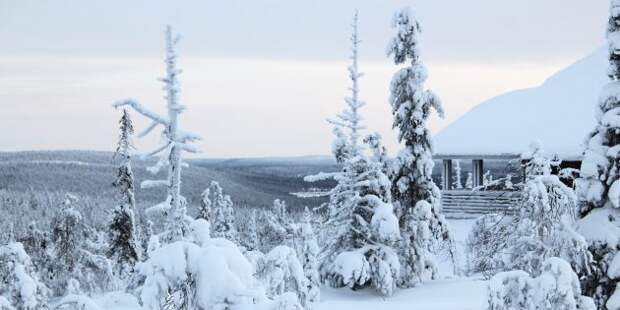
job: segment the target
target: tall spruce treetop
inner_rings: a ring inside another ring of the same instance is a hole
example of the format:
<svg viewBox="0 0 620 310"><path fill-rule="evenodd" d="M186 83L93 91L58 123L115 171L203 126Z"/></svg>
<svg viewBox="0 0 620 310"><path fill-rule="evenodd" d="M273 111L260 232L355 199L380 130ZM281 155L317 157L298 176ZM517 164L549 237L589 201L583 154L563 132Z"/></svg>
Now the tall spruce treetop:
<svg viewBox="0 0 620 310"><path fill-rule="evenodd" d="M162 134L165 143L147 155L159 155L160 159L157 164L149 169L153 173L157 173L163 166L168 168L168 180L148 180L141 183L142 188L161 186L167 187L167 198L164 204L157 205L156 211L162 210L167 219L167 231L166 238L168 242L182 239L187 230L185 223L185 200L181 195L181 169L183 164L182 157L182 152L195 153L199 151L190 144L200 139L198 135L179 129L179 115L187 108L180 104L178 96L179 92L179 83L177 78L181 71L177 67L177 56L175 48L179 40L178 36L174 35L170 26L167 26L165 31L166 45L166 54L165 58L166 74L161 80L164 84L165 97L167 104L167 117L150 111L133 99L129 99L115 103L114 107L130 106L137 112L150 119L151 123L138 137L143 137L159 126L163 129Z"/></svg>
<svg viewBox="0 0 620 310"><path fill-rule="evenodd" d="M119 122L120 128L119 139L114 157L120 160L116 179L113 185L118 191L119 203L112 211L112 218L108 229L109 245L107 256L115 261L115 271L121 278L126 278L133 269L134 265L140 260L141 251L137 237L137 233L134 214L135 207L134 180L131 165L131 150L133 147L131 141L131 137L134 131L132 122L128 112L124 109L123 114Z"/></svg>
<svg viewBox="0 0 620 310"><path fill-rule="evenodd" d="M597 126L589 137L581 168L581 177L577 183L577 192L580 202L580 219L577 224L578 231L585 237L588 242L597 267L593 275L584 281L583 289L586 294L593 297L599 309L620 309L620 288L618 284L620 277L620 192L620 0L611 0L610 15L607 30L607 37L609 45L609 58L610 64L608 72L611 81L602 89L596 109Z"/></svg>
<svg viewBox="0 0 620 310"><path fill-rule="evenodd" d="M126 109L123 109L123 114L119 122L120 131L117 146L114 157L119 160L119 166L116 179L113 184L114 187L118 189L118 193L122 204L128 205L133 209L135 206L135 200L133 176L131 165L131 150L133 146L131 141L131 137L134 133L134 129L132 121L129 114Z"/></svg>
<svg viewBox="0 0 620 310"><path fill-rule="evenodd" d="M432 181L431 175L433 166L431 137L426 125L432 109L436 110L443 117L443 109L439 99L433 92L424 89L424 83L427 77L427 70L420 60L418 48L418 37L421 27L408 7L396 13L392 22L392 27L396 30L396 34L389 44L387 50L388 56L392 56L396 65L405 64L409 59L410 65L399 70L393 77L391 84L391 92L390 101L394 118L393 127L399 129L398 139L405 144L405 148L399 155L398 165L394 167L394 197L406 206L413 206L418 200L426 200L430 202L439 198L439 191Z"/></svg>
<svg viewBox="0 0 620 310"><path fill-rule="evenodd" d="M360 41L358 37L358 14L356 11L352 25L352 34L350 40L352 45L350 58L352 62L348 67L349 77L351 81L351 87L349 88L351 95L345 98L346 107L341 113L337 114L335 119L327 120L334 125L334 133L336 138L333 144L333 152L338 162L341 163L348 158L354 157L360 154L361 150L359 144L360 136L359 132L365 128L361 123L362 119L359 110L366 104L359 97L359 78L364 75L358 71L358 49Z"/></svg>
<svg viewBox="0 0 620 310"><path fill-rule="evenodd" d="M415 242L416 232L410 230L417 226L409 222L417 218L414 214L419 214L422 210L414 210L419 206L428 206L419 202L426 201L430 207L426 221L432 240L430 246L436 248L442 244L446 247L457 271L454 245L447 222L441 213L441 193L431 178L434 164L432 157L432 144L430 132L427 128L427 122L433 109L443 118L443 110L440 100L432 91L425 89L424 84L427 78L427 70L420 60L419 45L420 26L410 8L404 8L394 15L392 23L395 33L387 48L387 55L392 57L396 65L408 64L393 75L391 83L390 102L394 118L393 127L399 130L398 138L405 146L391 164L390 175L392 182L392 192L403 237L403 247L407 247L407 242ZM405 257L400 257L405 265L416 265L421 258L402 249ZM414 278L418 276L404 272L403 278Z"/></svg>

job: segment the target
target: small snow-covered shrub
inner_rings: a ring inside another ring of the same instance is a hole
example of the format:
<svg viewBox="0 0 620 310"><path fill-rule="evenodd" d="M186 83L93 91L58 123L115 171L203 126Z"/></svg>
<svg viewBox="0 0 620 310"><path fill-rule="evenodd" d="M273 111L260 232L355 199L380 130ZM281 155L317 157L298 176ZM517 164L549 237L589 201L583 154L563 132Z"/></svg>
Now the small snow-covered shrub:
<svg viewBox="0 0 620 310"><path fill-rule="evenodd" d="M30 258L25 251L21 243L13 242L0 247L0 309L10 309L14 308L20 310L38 310L47 308L47 301L48 289L39 279L35 269Z"/></svg>
<svg viewBox="0 0 620 310"><path fill-rule="evenodd" d="M548 259L543 263L540 276L533 278L527 273L519 270L499 273L491 279L489 285L488 310L513 310L517 309L524 310L596 310L592 299L581 295L581 289L578 277L567 262L559 258L553 257Z"/></svg>
<svg viewBox="0 0 620 310"><path fill-rule="evenodd" d="M528 273L521 271L510 271L499 273L490 279L489 286L488 309L491 310L507 310L520 309L527 310L534 309L534 302L531 296L534 284Z"/></svg>
<svg viewBox="0 0 620 310"><path fill-rule="evenodd" d="M295 293L304 308L309 308L308 291L309 285L303 268L297 257L295 250L286 246L278 246L265 255L261 264L261 269L257 272L260 279L265 283L267 290L267 295L272 298L276 296L284 294L286 292L291 292Z"/></svg>
<svg viewBox="0 0 620 310"><path fill-rule="evenodd" d="M135 266L139 279L137 294L143 307L148 310L162 309L165 305L179 309L214 310L258 309L262 310L291 309L302 309L296 295L291 296L275 294L270 299L258 280L254 277L255 269L251 262L246 259L236 245L227 239L216 238L210 239L205 235L209 224L203 219L199 219L190 224L192 239L199 244L187 241L178 241L163 246L152 252L148 260ZM293 271L296 275L302 275L297 279L303 279L303 270L298 262ZM274 256L286 258L289 264L290 256Z"/></svg>
<svg viewBox="0 0 620 310"><path fill-rule="evenodd" d="M475 221L469 234L466 243L466 254L469 273L482 273L488 278L504 268L503 258L502 257L503 249L510 233L510 229L509 225L510 221L506 216L498 214L488 214L480 217Z"/></svg>
<svg viewBox="0 0 620 310"><path fill-rule="evenodd" d="M369 246L352 251L341 252L336 258L331 266L331 270L326 275L326 280L332 287L348 287L352 289L359 289L370 285L379 293L384 296L390 296L393 294L399 279L401 266L397 255L392 248L385 246L379 245L377 246Z"/></svg>
<svg viewBox="0 0 620 310"><path fill-rule="evenodd" d="M370 266L362 250L358 250L356 251L345 251L337 255L331 266L331 270L326 273L326 281L333 287L348 287L352 289L363 288L370 279Z"/></svg>
<svg viewBox="0 0 620 310"><path fill-rule="evenodd" d="M305 208L304 214L298 230L298 237L300 245L298 248L298 256L303 267L305 276L308 281L308 300L311 302L318 301L320 297L320 276L318 270L318 265L319 249L316 236L311 223L312 215L308 208Z"/></svg>
<svg viewBox="0 0 620 310"><path fill-rule="evenodd" d="M372 286L383 296L392 296L398 284L398 280L400 277L400 268L401 268L397 253L392 248L385 246L377 246L369 249L367 253L370 269Z"/></svg>
<svg viewBox="0 0 620 310"><path fill-rule="evenodd" d="M140 300L146 309L160 309L166 295L170 292L175 292L175 302L180 304L187 298L200 309L219 309L225 305L252 304L254 284L252 267L239 251L234 244L223 239L213 239L201 247L191 242L179 241L164 246L154 251L147 261L136 266L138 272L143 278L143 283L139 290ZM189 297L185 286L189 281L195 294Z"/></svg>

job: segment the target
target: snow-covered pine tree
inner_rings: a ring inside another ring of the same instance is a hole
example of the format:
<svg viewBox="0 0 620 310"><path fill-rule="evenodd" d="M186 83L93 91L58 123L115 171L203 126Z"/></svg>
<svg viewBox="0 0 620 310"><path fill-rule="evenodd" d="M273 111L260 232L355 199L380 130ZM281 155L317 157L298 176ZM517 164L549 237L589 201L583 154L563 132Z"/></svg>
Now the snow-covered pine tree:
<svg viewBox="0 0 620 310"><path fill-rule="evenodd" d="M17 310L41 310L48 309L48 290L44 283L40 281L36 269L21 243L17 242L12 242L8 244L0 247L0 287L0 299L4 298L10 306ZM2 306L0 302L0 310Z"/></svg>
<svg viewBox="0 0 620 310"><path fill-rule="evenodd" d="M350 58L352 62L348 68L349 76L351 83L351 96L345 98L346 107L341 113L337 114L335 119L328 119L328 121L334 125L334 133L336 138L334 141L333 152L338 163L342 163L348 158L356 157L360 152L359 143L359 132L365 128L361 123L362 119L359 110L366 104L359 97L359 80L363 75L358 69L358 49L360 41L358 35L358 13L356 12L354 16L354 20L352 24L352 34L350 39L352 46Z"/></svg>
<svg viewBox="0 0 620 310"><path fill-rule="evenodd" d="M256 209L253 209L250 214L248 221L246 224L246 228L244 232L241 244L246 248L247 251L255 251L259 249L259 242L257 229L258 223L257 224L258 217Z"/></svg>
<svg viewBox="0 0 620 310"><path fill-rule="evenodd" d="M109 245L107 251L107 256L115 262L115 274L122 279L126 279L132 271L136 263L140 261L141 253L140 245L138 241L134 215L135 206L134 183L133 174L131 166L131 147L132 149L131 137L133 133L133 125L131 119L127 110L123 109L123 114L119 122L120 126L119 139L115 153L115 157L119 162L116 180L114 181L113 186L117 189L118 193L119 204L112 211L112 216L111 221L108 226L108 231Z"/></svg>
<svg viewBox="0 0 620 310"><path fill-rule="evenodd" d="M472 172L468 172L466 181L465 186L465 188L470 189L474 188L473 187L473 176Z"/></svg>
<svg viewBox="0 0 620 310"><path fill-rule="evenodd" d="M587 244L584 238L573 230L577 206L577 199L572 189L563 184L557 175L551 175L551 162L545 155L539 143L533 143L530 150L522 155L522 160L526 161L527 180L523 190L523 198L519 207L520 212L512 225L506 248L502 253L508 253L507 269L519 269L535 275L541 272L543 261L551 257L559 257L568 262L579 275L589 275L589 266L591 262L591 256L587 248Z"/></svg>
<svg viewBox="0 0 620 310"><path fill-rule="evenodd" d="M225 238L234 242L238 241L238 235L235 223L233 204L230 196L222 194L224 193L218 182L212 181L208 190L208 194L205 198L209 200L209 204L211 207L211 222L210 220L211 228L211 235L215 238Z"/></svg>
<svg viewBox="0 0 620 310"><path fill-rule="evenodd" d="M54 283L51 288L55 294L59 295L64 293L65 287L75 272L81 255L80 251L82 239L84 233L81 213L75 209L75 205L78 201L77 197L68 193L63 202L60 212L52 219L51 228L52 226L53 260L54 264L51 279Z"/></svg>
<svg viewBox="0 0 620 310"><path fill-rule="evenodd" d="M417 226L410 223L420 211L414 211L419 206L427 206L418 202L425 201L430 205L429 233L434 241L431 246L435 247L444 241L449 249L453 249L453 241L448 224L441 212L441 193L432 180L432 171L434 163L432 159L432 140L426 125L432 109L443 117L443 109L439 99L432 91L424 89L424 83L427 77L427 71L420 59L418 36L420 32L419 24L410 8L404 8L396 13L392 21L392 27L397 31L387 47L387 56L392 56L395 64L400 65L410 61L410 65L399 70L392 78L390 101L394 118L393 127L399 130L398 139L406 146L398 155L392 167L391 175L392 183L392 194L397 204L397 213L400 217L399 222L403 241L401 251L401 265L412 266L428 259L413 255L405 246L415 240L411 240L416 234L412 229ZM419 281L421 274L410 274L415 269L405 268L405 272L401 274L403 280L401 284L408 286Z"/></svg>
<svg viewBox="0 0 620 310"><path fill-rule="evenodd" d="M301 247L298 254L299 258L303 267L304 273L308 281L307 283L308 299L311 302L319 301L320 295L320 278L318 270L318 264L317 264L319 253L319 249L316 236L312 224L312 212L306 207L303 214L299 229Z"/></svg>
<svg viewBox="0 0 620 310"><path fill-rule="evenodd" d="M487 170L483 175L483 186L486 186L484 187L491 185L492 179L493 181L492 176L490 170Z"/></svg>
<svg viewBox="0 0 620 310"><path fill-rule="evenodd" d="M112 270L110 262L106 257L95 254L88 247L88 239L93 233L83 221L82 215L77 208L78 198L68 193L62 203L61 209L51 222L52 232L52 261L50 265L48 278L46 283L55 296L71 293L77 293L77 291L71 291L70 287L89 293L101 292L107 289L112 279Z"/></svg>
<svg viewBox="0 0 620 310"><path fill-rule="evenodd" d="M211 195L211 190L210 188L206 188L201 195L201 198L198 213L197 218L201 218L207 220L205 221L210 221L211 219L211 215L212 211L211 210L212 201L210 197L212 194Z"/></svg>
<svg viewBox="0 0 620 310"><path fill-rule="evenodd" d="M461 174L462 176L462 172L460 164L460 160L456 160L455 163L455 169L454 184L454 188L457 189L461 189L463 188L462 179Z"/></svg>
<svg viewBox="0 0 620 310"><path fill-rule="evenodd" d="M263 250L268 251L274 247L280 245L287 245L292 246L292 223L293 225L292 219L287 209L286 202L279 199L274 199L272 208L269 210L263 211L261 215L261 220L264 224L260 226L259 236L260 234L260 239Z"/></svg>
<svg viewBox="0 0 620 310"><path fill-rule="evenodd" d="M543 310L559 309L570 310L595 310L596 308L591 298L582 295L578 278L568 263L557 257L552 257L545 260L542 266L541 274L537 277L532 277L526 272L519 270L500 273L493 277L489 283L488 298L488 310Z"/></svg>
<svg viewBox="0 0 620 310"><path fill-rule="evenodd" d="M265 255L261 270L256 271L258 276L266 286L268 296L273 298L286 292L294 292L297 296L304 309L310 309L309 288L311 288L306 277L302 265L298 259L295 250L287 246L277 246Z"/></svg>
<svg viewBox="0 0 620 310"><path fill-rule="evenodd" d="M609 53L609 62L608 75L611 81L602 89L596 109L596 114L597 125L588 138L587 145L581 168L581 178L577 180L577 192L580 204L580 219L577 224L577 231L585 237L589 244L589 248L595 261L595 269L591 276L582 281L583 289L586 295L593 297L598 309L620 309L620 149L620 0L611 0L610 13L607 29L607 34Z"/></svg>
<svg viewBox="0 0 620 310"><path fill-rule="evenodd" d="M165 139L163 144L147 155L160 155L160 159L157 164L149 169L152 173L156 173L163 167L168 167L168 180L149 180L142 182L141 187L146 188L161 186L167 186L167 197L165 202L151 208L151 212L162 212L166 218L166 230L162 237L163 241L169 242L182 239L187 232L186 209L186 201L181 195L181 167L186 164L182 160L182 152L189 152L194 153L199 152L191 143L201 138L195 134L179 129L179 115L187 108L179 103L178 94L180 90L177 77L181 72L177 67L177 54L175 48L179 40L178 36L173 35L171 27L167 26L165 31L166 45L166 54L165 58L166 70L166 76L160 80L164 83L165 97L167 104L167 116L163 116L148 110L135 100L129 99L115 103L114 107L130 106L137 112L151 120L151 124L138 136L143 137L159 126L163 127L162 135Z"/></svg>
<svg viewBox="0 0 620 310"><path fill-rule="evenodd" d="M47 232L44 232L38 229L36 222L32 221L28 226L28 229L24 238L18 240L22 243L25 250L29 255L36 270L38 270L41 278L45 279L47 276L47 271L51 261L51 241Z"/></svg>

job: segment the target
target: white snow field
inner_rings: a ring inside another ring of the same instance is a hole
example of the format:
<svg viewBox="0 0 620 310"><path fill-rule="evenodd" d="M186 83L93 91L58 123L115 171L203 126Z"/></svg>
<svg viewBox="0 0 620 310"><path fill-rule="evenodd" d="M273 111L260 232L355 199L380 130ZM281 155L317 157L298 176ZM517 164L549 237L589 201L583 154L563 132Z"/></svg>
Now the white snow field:
<svg viewBox="0 0 620 310"><path fill-rule="evenodd" d="M464 278L462 279L454 279L438 280L425 283L421 286L405 290L399 290L391 297L384 299L372 290L354 291L343 289L336 289L324 288L321 292L322 302L315 304L314 310L357 310L372 309L399 310L403 309L412 310L482 310L486 308L487 281L476 280Z"/></svg>
<svg viewBox="0 0 620 310"><path fill-rule="evenodd" d="M587 135L595 126L594 108L601 89L608 81L606 76L607 60L607 48L600 48L593 53L551 76L540 87L513 91L493 98L479 104L434 137L435 154L448 155L492 155L521 154L533 140L540 141L548 154L552 155L556 154L565 159L573 159L580 156L583 149L582 145Z"/></svg>

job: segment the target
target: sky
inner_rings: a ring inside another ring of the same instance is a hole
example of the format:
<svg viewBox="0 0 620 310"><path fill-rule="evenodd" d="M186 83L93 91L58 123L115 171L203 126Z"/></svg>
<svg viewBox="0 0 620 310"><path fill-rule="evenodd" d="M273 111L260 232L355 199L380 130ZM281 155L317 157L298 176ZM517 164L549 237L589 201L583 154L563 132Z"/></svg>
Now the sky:
<svg viewBox="0 0 620 310"><path fill-rule="evenodd" d="M164 113L165 107L159 78L163 75L163 30L167 23L183 36L178 49L181 74L181 100L189 109L181 116L182 128L201 134L200 157L250 157L328 154L332 140L331 129L325 119L342 110L349 85L347 74L351 18L357 8L360 15L360 70L365 73L361 81L361 96L367 103L362 112L368 132L380 131L392 154L399 148L395 133L391 128L392 118L388 101L390 78L398 69L385 55L385 47L393 32L389 27L392 13L403 6L412 7L422 26L421 46L422 58L429 70L428 86L442 98L446 112L445 119L432 118L429 125L435 134L481 101L511 90L537 86L549 76L602 46L609 4L607 0L532 0L510 1L484 0L420 0L416 1L384 0L294 1L290 0L166 1L62 1L0 0L0 151L63 149L114 150L117 134L117 121L121 114L110 106L116 100L133 97L152 110ZM159 137L155 134L135 142L138 152L147 152L157 144ZM133 117L139 131L147 122L134 112Z"/></svg>

